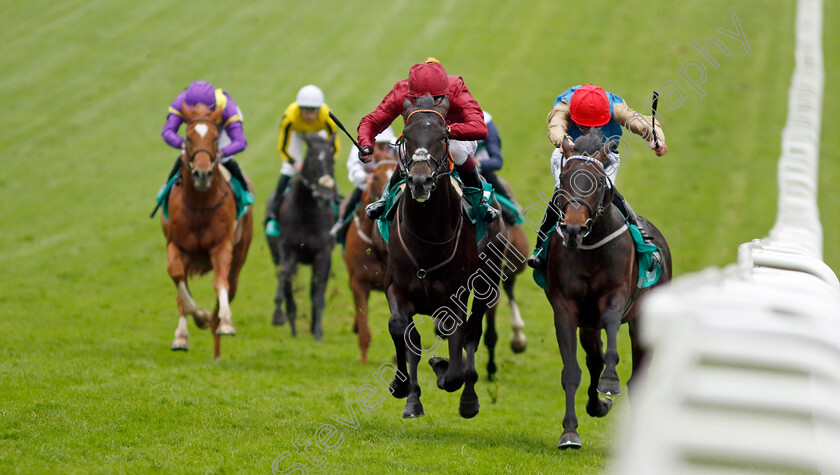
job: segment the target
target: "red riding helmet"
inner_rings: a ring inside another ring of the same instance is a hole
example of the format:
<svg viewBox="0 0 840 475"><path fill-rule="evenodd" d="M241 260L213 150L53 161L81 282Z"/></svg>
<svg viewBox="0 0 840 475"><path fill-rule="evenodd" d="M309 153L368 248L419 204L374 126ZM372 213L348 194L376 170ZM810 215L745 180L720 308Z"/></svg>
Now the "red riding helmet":
<svg viewBox="0 0 840 475"><path fill-rule="evenodd" d="M573 94L570 101L570 112L572 120L578 124L587 127L597 127L602 126L609 122L611 117L610 104L606 92L600 87L591 84L587 84L578 88Z"/></svg>
<svg viewBox="0 0 840 475"><path fill-rule="evenodd" d="M449 85L447 73L440 63L432 61L416 64L411 67L408 79L408 95L412 97L419 97L428 94L435 96L447 95L449 89Z"/></svg>
<svg viewBox="0 0 840 475"><path fill-rule="evenodd" d="M191 83L186 92L185 101L188 106L193 106L198 103L204 103L211 109L215 109L216 102L215 89L210 83L203 81L195 81Z"/></svg>

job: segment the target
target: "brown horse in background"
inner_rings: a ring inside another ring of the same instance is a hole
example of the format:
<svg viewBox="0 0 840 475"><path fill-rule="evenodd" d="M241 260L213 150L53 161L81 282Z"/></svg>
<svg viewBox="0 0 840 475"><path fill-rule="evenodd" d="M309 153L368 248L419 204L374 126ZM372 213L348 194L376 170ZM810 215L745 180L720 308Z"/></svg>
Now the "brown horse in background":
<svg viewBox="0 0 840 475"><path fill-rule="evenodd" d="M371 339L368 321L369 310L368 301L371 290L384 291L384 261L373 249L374 221L367 217L364 211L366 206L380 198L384 187L390 179L397 165L396 160L383 160L378 162L371 176L371 181L362 194L362 201L347 231L345 242L344 260L348 270L350 287L353 294L355 310L354 332L358 333L358 342L361 353L361 364L367 364L367 353Z"/></svg>
<svg viewBox="0 0 840 475"><path fill-rule="evenodd" d="M253 217L251 208L238 221L233 193L220 174L217 139L219 134L217 124L222 112L221 108L211 112L203 103L194 107L182 106L181 112L187 124L185 150L181 158L180 185L172 188L168 203L168 218L160 217L167 244L168 271L177 289L177 301L180 318L171 350L188 350L187 314L192 315L198 328L212 327L214 340L214 358L220 357L220 334L235 335L230 306L236 294L239 274L245 262L253 231ZM204 274L212 270L214 275L213 286L218 297L212 314L197 306L188 289L187 280L189 276Z"/></svg>
<svg viewBox="0 0 840 475"><path fill-rule="evenodd" d="M523 330L525 325L514 296L514 287L517 275L521 273L527 266L525 257L529 251L529 246L526 233L522 225L506 222L505 233L508 245L504 249L502 280L502 286L508 298L511 314L511 327L513 332L511 336L510 345L513 353L523 353L526 349L528 343ZM484 342L489 354L487 366L488 377L491 381L497 369L495 362L495 347L498 337L495 325L495 320L498 303L487 308L486 317L487 321ZM510 197L514 195L509 184L499 176L499 181L506 189Z"/></svg>
<svg viewBox="0 0 840 475"><path fill-rule="evenodd" d="M550 204L559 210L558 231L550 236L548 259L546 296L553 307L556 335L563 363L561 378L565 399L564 430L558 444L559 449L581 448L575 405L575 394L582 378L576 355L576 332L586 355L586 363L590 376L586 412L593 417L605 417L613 404L609 397L622 393L616 367L619 361L617 338L620 325L627 322L632 348L632 375L627 384L631 388L635 377L644 369L646 351L638 340L638 298L643 298L650 289L663 285L671 280L672 271L670 250L662 233L651 223L640 216L638 220L660 251L661 276L653 287L642 290L638 288L638 262L634 243L621 212L612 204L613 186L605 171L611 160L606 153L612 142L603 143L599 132L577 138L574 153L567 151L561 174L561 183ZM607 346L604 353L601 331L606 332ZM599 393L609 396L599 399Z"/></svg>

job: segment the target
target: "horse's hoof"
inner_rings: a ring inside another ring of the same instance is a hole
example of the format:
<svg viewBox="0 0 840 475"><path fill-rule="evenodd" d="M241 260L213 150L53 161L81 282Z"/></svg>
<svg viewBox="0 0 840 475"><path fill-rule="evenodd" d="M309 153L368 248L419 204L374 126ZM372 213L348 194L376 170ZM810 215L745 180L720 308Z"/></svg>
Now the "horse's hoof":
<svg viewBox="0 0 840 475"><path fill-rule="evenodd" d="M495 363L493 361L489 361L487 367L488 375L488 379L489 381L493 381L494 374L497 372L497 368Z"/></svg>
<svg viewBox="0 0 840 475"><path fill-rule="evenodd" d="M461 402L460 400L458 411L460 416L465 419L470 419L474 417L478 414L480 409L480 405L477 397L465 401L462 396Z"/></svg>
<svg viewBox="0 0 840 475"><path fill-rule="evenodd" d="M272 319L272 325L275 326L281 326L285 324L287 320L285 314L281 311L275 311L275 312Z"/></svg>
<svg viewBox="0 0 840 475"><path fill-rule="evenodd" d="M609 412L613 404L613 400L608 397L603 397L596 400L589 400L586 406L587 414L593 417L605 417Z"/></svg>
<svg viewBox="0 0 840 475"><path fill-rule="evenodd" d="M220 323L216 331L216 335L228 335L232 336L236 335L236 331L233 325L228 323Z"/></svg>
<svg viewBox="0 0 840 475"><path fill-rule="evenodd" d="M200 329L205 329L209 327L212 316L209 312L203 309L198 309L192 314L195 325Z"/></svg>
<svg viewBox="0 0 840 475"><path fill-rule="evenodd" d="M408 380L404 381L400 381L396 378L389 383L389 389L393 397L400 399L407 397L410 393L411 389L410 384Z"/></svg>
<svg viewBox="0 0 840 475"><path fill-rule="evenodd" d="M514 353L519 354L525 352L527 345L527 340L523 334L520 339L515 336L511 338L510 344L511 348Z"/></svg>
<svg viewBox="0 0 840 475"><path fill-rule="evenodd" d="M439 389L445 389L445 375L449 365L449 363L447 359L439 357L433 357L428 360L429 365L430 365L437 376L437 385Z"/></svg>
<svg viewBox="0 0 840 475"><path fill-rule="evenodd" d="M175 339L172 344L171 350L174 351L188 351L188 342L186 338L175 338Z"/></svg>
<svg viewBox="0 0 840 475"><path fill-rule="evenodd" d="M407 403L404 411L403 418L408 419L421 417L425 415L423 407L420 401L418 400L415 402L411 402L411 401Z"/></svg>
<svg viewBox="0 0 840 475"><path fill-rule="evenodd" d="M571 449L581 449L581 443L579 435L575 432L569 432L562 435L558 443L558 449L562 450Z"/></svg>
<svg viewBox="0 0 840 475"><path fill-rule="evenodd" d="M606 378L602 377L600 380L599 385L597 389L598 393L608 396L617 396L621 394L621 390L620 383L618 379Z"/></svg>

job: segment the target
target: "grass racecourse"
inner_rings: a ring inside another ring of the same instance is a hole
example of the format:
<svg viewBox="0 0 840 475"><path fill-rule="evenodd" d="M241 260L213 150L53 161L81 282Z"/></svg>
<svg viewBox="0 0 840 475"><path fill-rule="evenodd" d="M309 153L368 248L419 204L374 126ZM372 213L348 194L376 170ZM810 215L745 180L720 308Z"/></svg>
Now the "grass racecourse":
<svg viewBox="0 0 840 475"><path fill-rule="evenodd" d="M652 91L669 80L676 95L659 103L670 153L661 159L631 140L617 183L635 209L655 222L670 240L677 275L735 262L737 244L767 235L775 219L777 162L793 63L794 0L768 0L611 2L517 1L220 2L11 0L0 3L0 89L5 105L0 141L3 168L0 190L0 473L270 472L278 455L291 454L274 465L278 471L297 463L314 473L603 473L618 447L622 414L632 409L624 395L606 420L585 416L583 385L577 399L583 450L560 452L555 447L562 430L561 366L550 306L527 272L516 288L530 344L523 355L511 353L508 307L499 310L498 380L486 382L486 351L479 352L481 413L470 421L457 415L458 395L437 390L431 369L422 361L420 373L426 417L401 420L404 401L386 396L377 410L361 411L353 396L392 355L386 299L373 295L371 363L362 367L352 326L352 300L340 251L336 248L327 296L324 344L316 345L306 330L294 340L286 327L270 326L275 277L261 228L257 230L232 308L238 335L222 341L222 359L213 362L211 336L190 323L190 352L169 351L178 317L159 222L148 218L155 195L175 157L159 136L169 102L193 80L204 79L228 90L244 111L248 149L237 158L256 186L258 222L280 170L275 144L280 115L302 85L319 84L336 114L352 129L416 61L436 55L451 74L461 74L479 103L494 116L502 136L506 178L526 207L551 191L545 118L557 94L570 86L590 81L624 97L633 108L645 109ZM820 177L820 198L827 264L840 270L840 146L834 126L840 121L840 3L826 0L824 34L826 77ZM329 422L339 430L325 445L338 446L330 453L315 447L315 432ZM296 281L304 315L300 327L308 329L307 268ZM209 277L192 283L200 305L213 306ZM629 375L629 345L622 330L620 374L624 382ZM730 53L709 42L707 59L691 44L715 37ZM336 168L341 191L350 192L343 157ZM721 29L735 33L739 24L746 42L725 35ZM313 465L295 446L308 443ZM337 422L333 416L356 420L352 427Z"/></svg>

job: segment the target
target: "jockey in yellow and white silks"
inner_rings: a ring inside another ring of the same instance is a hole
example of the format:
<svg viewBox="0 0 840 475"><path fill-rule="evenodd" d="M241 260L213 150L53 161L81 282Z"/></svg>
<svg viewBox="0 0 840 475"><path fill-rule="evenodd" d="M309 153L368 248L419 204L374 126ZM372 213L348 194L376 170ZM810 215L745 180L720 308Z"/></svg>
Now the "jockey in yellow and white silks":
<svg viewBox="0 0 840 475"><path fill-rule="evenodd" d="M318 133L326 138L330 136L335 136L335 158L340 152L340 142L336 133L338 129L335 123L329 116L330 110L324 99L324 95L320 88L314 85L306 85L298 91L295 102L291 103L286 109L281 120L277 148L278 154L283 160L280 177L277 184L273 199L267 204L266 217L267 226L272 226L271 221L276 221L278 212L285 192L291 178L299 172L302 166L303 152L303 142L302 135L309 133Z"/></svg>

